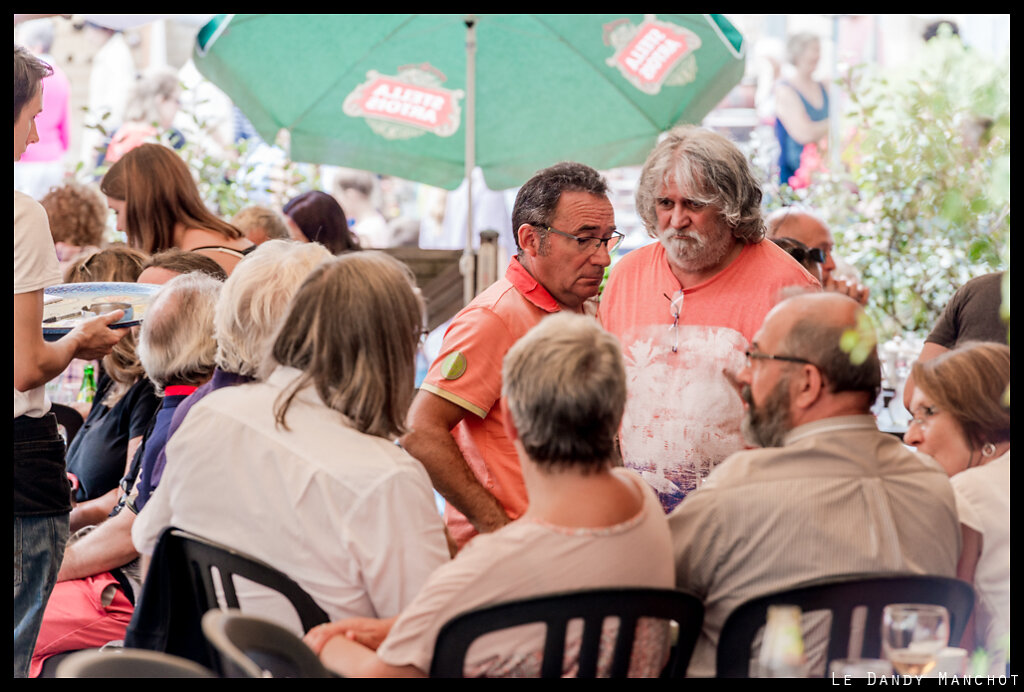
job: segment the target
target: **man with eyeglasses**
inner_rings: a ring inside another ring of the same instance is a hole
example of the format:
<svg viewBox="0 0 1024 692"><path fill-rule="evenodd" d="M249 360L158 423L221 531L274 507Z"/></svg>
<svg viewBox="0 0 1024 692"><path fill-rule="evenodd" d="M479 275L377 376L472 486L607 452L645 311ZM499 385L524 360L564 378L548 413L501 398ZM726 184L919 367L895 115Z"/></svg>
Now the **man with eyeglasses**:
<svg viewBox="0 0 1024 692"><path fill-rule="evenodd" d="M822 285L825 289L847 295L863 305L867 303L870 292L868 288L856 281L851 281L835 275L836 263L833 257L834 240L830 230L823 220L811 211L794 207L784 207L771 213L766 220L768 236L773 239L788 237L801 242L813 251L817 250L821 257Z"/></svg>
<svg viewBox="0 0 1024 692"><path fill-rule="evenodd" d="M864 333L865 312L853 299L829 291L790 297L771 311L746 352L746 365L738 376L746 406L743 429L749 443L763 448L734 453L713 471L706 482L669 516L676 559L677 586L699 595L706 605L703 626L687 673L694 676L714 676L716 647L725 618L738 606L749 599L813 581L854 574L908 573L955 576L960 549L961 535L952 487L938 463L905 447L898 437L879 432L870 410L880 388L880 365L875 347L858 363L842 343L850 329ZM811 635L811 621L805 622L805 642L812 675L824 673L825 641Z"/></svg>
<svg viewBox="0 0 1024 692"><path fill-rule="evenodd" d="M636 208L650 235L659 241L626 254L613 270L600 302L600 321L621 341L629 379L629 397L620 435L621 451L625 465L643 476L658 493L667 513L684 499L722 459L745 446L739 429L743 410L727 374L740 371L749 341L785 287L818 288L820 283L783 250L765 239L760 205L762 193L743 153L730 140L703 128L686 126L674 129L654 148L643 167L636 195Z"/></svg>
<svg viewBox="0 0 1024 692"><path fill-rule="evenodd" d="M528 506L518 455L505 430L505 409L501 401L501 362L512 345L547 314L564 310L596 315L593 299L598 293L612 250L622 237L617 231L605 180L592 168L568 161L540 171L521 187L511 215L518 255L510 261L505 277L494 283L455 316L445 335L442 347L411 407L408 420L409 432L400 440L404 448L423 463L436 489L446 498L445 520L459 548L478 532L492 532L522 514Z"/></svg>

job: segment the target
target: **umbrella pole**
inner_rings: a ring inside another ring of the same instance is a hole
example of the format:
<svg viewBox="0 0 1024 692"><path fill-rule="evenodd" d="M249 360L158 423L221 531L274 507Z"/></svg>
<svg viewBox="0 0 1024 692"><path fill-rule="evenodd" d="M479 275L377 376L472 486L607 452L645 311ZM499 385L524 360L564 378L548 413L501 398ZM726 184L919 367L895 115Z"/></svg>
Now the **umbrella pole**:
<svg viewBox="0 0 1024 692"><path fill-rule="evenodd" d="M465 176L467 187L467 214L466 241L460 265L464 281L464 304L468 304L475 297L475 278L476 274L473 249L473 218L474 214L472 190L472 176L475 165L475 56L476 52L475 15L466 15L465 22L467 27L466 42L466 87L467 91L465 125Z"/></svg>

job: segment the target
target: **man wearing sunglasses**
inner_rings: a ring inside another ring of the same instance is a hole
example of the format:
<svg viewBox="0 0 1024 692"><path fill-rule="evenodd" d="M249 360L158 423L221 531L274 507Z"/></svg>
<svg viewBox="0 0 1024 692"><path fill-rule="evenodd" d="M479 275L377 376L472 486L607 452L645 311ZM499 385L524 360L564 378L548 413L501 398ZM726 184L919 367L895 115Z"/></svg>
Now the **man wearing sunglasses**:
<svg viewBox="0 0 1024 692"><path fill-rule="evenodd" d="M504 356L516 341L547 314L562 311L596 314L592 299L598 293L611 252L622 237L615 229L614 213L603 177L583 164L565 162L540 171L520 188L511 216L518 255L510 261L505 277L494 283L456 315L446 333L442 347L410 409L407 434L400 441L405 449L424 464L434 486L447 500L445 520L459 548L476 533L494 531L526 511L527 497L518 457L504 426L505 411L501 399L501 369Z"/></svg>
<svg viewBox="0 0 1024 692"><path fill-rule="evenodd" d="M822 274L822 285L825 289L849 296L862 305L866 305L870 290L858 282L845 279L835 275L836 264L833 257L834 240L831 232L823 220L810 211L794 207L785 207L770 214L766 220L768 235L772 239L785 237L792 238L801 242L813 251L819 252Z"/></svg>
<svg viewBox="0 0 1024 692"><path fill-rule="evenodd" d="M730 140L704 128L686 126L674 129L654 148L643 167L636 195L636 208L650 235L659 241L626 254L612 271L599 306L603 326L620 339L629 377L629 397L620 435L621 451L625 465L643 476L658 493L666 511L672 510L726 456L745 447L739 427L743 410L727 375L742 369L744 352L764 317L787 287L819 288L819 282L773 242L764 242L764 225L760 207L762 193L743 153Z"/></svg>

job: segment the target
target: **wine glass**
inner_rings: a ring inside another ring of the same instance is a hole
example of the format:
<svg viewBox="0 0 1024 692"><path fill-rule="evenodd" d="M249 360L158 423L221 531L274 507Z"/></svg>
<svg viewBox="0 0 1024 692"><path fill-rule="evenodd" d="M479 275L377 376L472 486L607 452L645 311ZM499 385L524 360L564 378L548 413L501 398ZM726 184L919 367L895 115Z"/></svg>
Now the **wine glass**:
<svg viewBox="0 0 1024 692"><path fill-rule="evenodd" d="M939 653L947 646L949 638L949 613L943 606L924 604L891 604L884 607L882 621L882 653L892 664L893 668L898 674L919 676L927 673L935 666Z"/></svg>

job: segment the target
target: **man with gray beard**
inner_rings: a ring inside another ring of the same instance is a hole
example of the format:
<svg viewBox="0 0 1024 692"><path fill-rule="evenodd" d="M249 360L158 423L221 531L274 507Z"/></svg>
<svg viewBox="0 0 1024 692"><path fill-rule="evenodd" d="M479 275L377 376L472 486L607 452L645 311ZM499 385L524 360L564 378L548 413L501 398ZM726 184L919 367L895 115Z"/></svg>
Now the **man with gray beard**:
<svg viewBox="0 0 1024 692"><path fill-rule="evenodd" d="M705 618L688 673L692 676L714 676L716 649L721 628L730 612L751 598L827 578L864 573L909 573L955 576L960 547L960 532L952 489L942 469L933 459L913 452L896 437L879 432L869 411L880 387L880 366L874 346L861 363L840 347L844 333L854 329L862 340L874 340L864 312L853 299L829 291L789 297L769 313L746 353L746 365L738 375L747 407L742 428L749 442L765 448L734 453L712 472L705 483L670 515L678 587L695 593L705 601ZM823 671L826 641L805 635L809 660Z"/></svg>
<svg viewBox="0 0 1024 692"><path fill-rule="evenodd" d="M743 153L730 140L703 128L686 126L674 129L652 150L642 171L636 194L636 208L650 235L659 241L633 251L614 266L600 302L599 315L603 326L621 340L630 390L619 438L624 464L642 476L658 493L665 511L671 511L721 460L744 447L740 429L742 409L726 373L735 373L743 366L743 354L756 330L787 287L819 288L819 282L775 243L764 242L765 228L760 205L762 193Z"/></svg>

